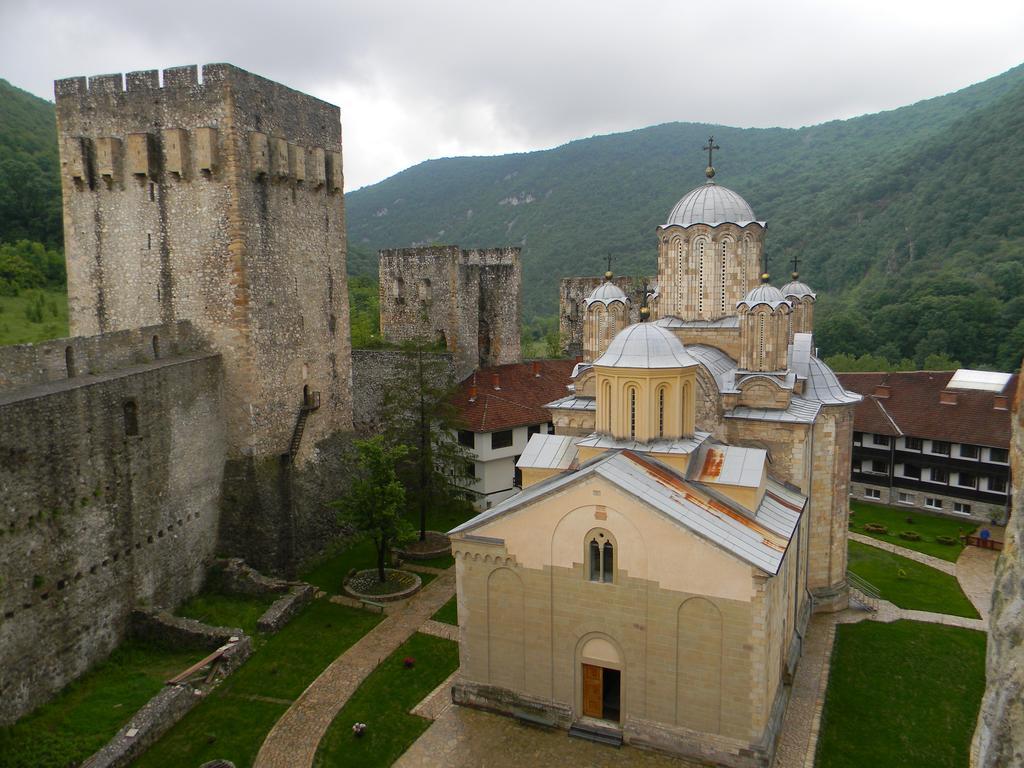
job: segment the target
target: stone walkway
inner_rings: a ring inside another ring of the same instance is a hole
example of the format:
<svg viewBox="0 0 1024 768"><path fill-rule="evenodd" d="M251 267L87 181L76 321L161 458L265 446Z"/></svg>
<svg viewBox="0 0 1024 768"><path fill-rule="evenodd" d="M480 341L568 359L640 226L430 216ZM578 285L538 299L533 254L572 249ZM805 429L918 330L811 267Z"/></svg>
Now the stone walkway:
<svg viewBox="0 0 1024 768"><path fill-rule="evenodd" d="M956 576L962 588L983 619L987 622L991 608L995 569L999 552L992 550L969 546L964 549L956 563Z"/></svg>
<svg viewBox="0 0 1024 768"><path fill-rule="evenodd" d="M952 562L871 537L850 531L848 539L904 557L929 566L950 575L956 576L956 564Z"/></svg>
<svg viewBox="0 0 1024 768"><path fill-rule="evenodd" d="M311 768L320 741L337 714L357 688L373 669L425 623L454 594L455 574L452 569L441 574L412 598L387 609L385 619L327 667L299 697L271 729L256 758L253 768Z"/></svg>

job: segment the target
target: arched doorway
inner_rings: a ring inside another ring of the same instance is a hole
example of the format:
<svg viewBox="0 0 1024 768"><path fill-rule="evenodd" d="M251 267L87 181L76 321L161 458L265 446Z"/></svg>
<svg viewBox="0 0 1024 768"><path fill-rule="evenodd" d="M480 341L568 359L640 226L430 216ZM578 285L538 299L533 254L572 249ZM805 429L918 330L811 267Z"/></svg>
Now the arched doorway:
<svg viewBox="0 0 1024 768"><path fill-rule="evenodd" d="M600 635L593 635L581 645L579 656L580 684L580 713L585 717L619 723L622 719L623 662L619 649L607 638Z"/></svg>

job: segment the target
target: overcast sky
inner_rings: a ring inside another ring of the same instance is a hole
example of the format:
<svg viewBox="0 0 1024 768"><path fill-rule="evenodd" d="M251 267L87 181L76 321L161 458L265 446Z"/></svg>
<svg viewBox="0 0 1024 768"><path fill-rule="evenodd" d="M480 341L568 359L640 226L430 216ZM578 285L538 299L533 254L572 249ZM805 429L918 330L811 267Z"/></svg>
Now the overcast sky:
<svg viewBox="0 0 1024 768"><path fill-rule="evenodd" d="M715 2L636 0L576 2L521 0L497 3L486 0L220 2L204 0L147 3L135 0L0 0L0 77L52 101L52 81L60 77L227 61L341 106L347 189L377 181L427 158L471 154L493 154L551 147L576 138L679 120L746 126L799 126L897 107L982 81L1024 61L1024 0L722 0Z"/></svg>

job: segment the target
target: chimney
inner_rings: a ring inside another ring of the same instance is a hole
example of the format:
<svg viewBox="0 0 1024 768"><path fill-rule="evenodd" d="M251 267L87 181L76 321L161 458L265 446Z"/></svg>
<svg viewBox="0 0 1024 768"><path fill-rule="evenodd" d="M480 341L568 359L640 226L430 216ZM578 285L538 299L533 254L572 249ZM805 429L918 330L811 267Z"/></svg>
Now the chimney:
<svg viewBox="0 0 1024 768"><path fill-rule="evenodd" d="M995 410L1002 410L1004 411L1009 409L1008 397L1004 395L995 395L993 406Z"/></svg>
<svg viewBox="0 0 1024 768"><path fill-rule="evenodd" d="M947 390L940 392L940 404L949 405L957 405L957 393Z"/></svg>
<svg viewBox="0 0 1024 768"><path fill-rule="evenodd" d="M477 386L474 382L469 388L469 402L473 404L476 400L478 391Z"/></svg>
<svg viewBox="0 0 1024 768"><path fill-rule="evenodd" d="M495 391L500 391L501 388L500 385L500 378L498 373L492 373L492 385Z"/></svg>
<svg viewBox="0 0 1024 768"><path fill-rule="evenodd" d="M885 384L880 384L875 387L874 391L874 395L876 398L885 399L889 398L891 393L891 389L889 385Z"/></svg>
<svg viewBox="0 0 1024 768"><path fill-rule="evenodd" d="M539 378L541 374L540 371L540 361L533 361L532 366L532 372L534 377Z"/></svg>

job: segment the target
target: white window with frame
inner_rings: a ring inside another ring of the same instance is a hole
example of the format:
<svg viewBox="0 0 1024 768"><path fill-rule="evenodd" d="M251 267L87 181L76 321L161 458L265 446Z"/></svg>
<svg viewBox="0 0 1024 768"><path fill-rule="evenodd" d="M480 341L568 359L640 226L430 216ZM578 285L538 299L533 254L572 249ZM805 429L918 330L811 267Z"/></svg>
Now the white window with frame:
<svg viewBox="0 0 1024 768"><path fill-rule="evenodd" d="M1008 450L1003 448L988 448L988 461L995 463L1005 464L1008 463Z"/></svg>
<svg viewBox="0 0 1024 768"><path fill-rule="evenodd" d="M949 475L946 469L934 467L930 469L930 481L934 483L948 484L949 479Z"/></svg>
<svg viewBox="0 0 1024 768"><path fill-rule="evenodd" d="M981 451L977 445L969 444L959 444L959 457L966 460L978 460Z"/></svg>
<svg viewBox="0 0 1024 768"><path fill-rule="evenodd" d="M865 498L876 500L879 500L881 496L880 490L873 488L865 488L864 494Z"/></svg>
<svg viewBox="0 0 1024 768"><path fill-rule="evenodd" d="M954 502L953 507L953 511L959 514L963 514L967 515L971 514L971 505L966 503L960 502Z"/></svg>
<svg viewBox="0 0 1024 768"><path fill-rule="evenodd" d="M960 487L976 489L978 484L978 478L974 473L968 472L959 472L957 475L957 480L956 484Z"/></svg>
<svg viewBox="0 0 1024 768"><path fill-rule="evenodd" d="M926 497L925 506L930 509L941 510L943 507L943 503L942 499L931 497Z"/></svg>
<svg viewBox="0 0 1024 768"><path fill-rule="evenodd" d="M1007 483L1005 478L1001 477L989 477L987 480L987 488L990 492L1001 493L1005 494L1007 491Z"/></svg>
<svg viewBox="0 0 1024 768"><path fill-rule="evenodd" d="M890 439L888 435L872 434L872 444L876 446L881 446L888 447L890 444Z"/></svg>
<svg viewBox="0 0 1024 768"><path fill-rule="evenodd" d="M903 492L898 492L898 503L907 505L911 505L915 504L915 499L914 495L909 493Z"/></svg>
<svg viewBox="0 0 1024 768"><path fill-rule="evenodd" d="M949 456L951 451L951 444L947 441L932 440L930 443L930 451L932 454Z"/></svg>

